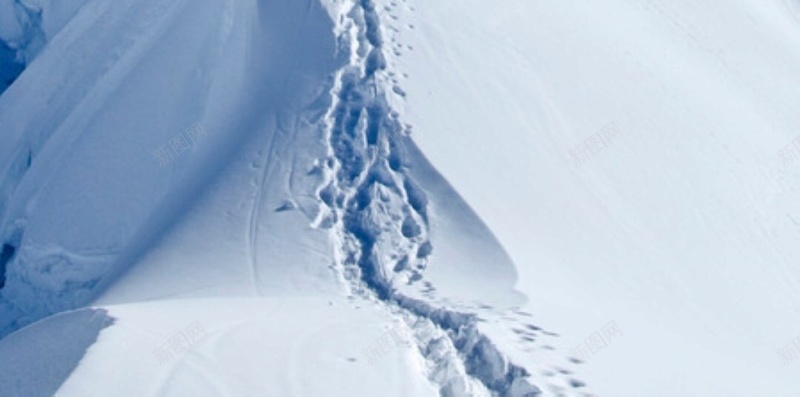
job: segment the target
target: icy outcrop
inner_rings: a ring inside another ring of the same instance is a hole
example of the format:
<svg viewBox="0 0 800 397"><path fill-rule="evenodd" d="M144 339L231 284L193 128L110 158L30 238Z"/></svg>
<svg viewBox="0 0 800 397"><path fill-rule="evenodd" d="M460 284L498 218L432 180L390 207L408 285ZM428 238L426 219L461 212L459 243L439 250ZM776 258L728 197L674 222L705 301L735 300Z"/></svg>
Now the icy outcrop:
<svg viewBox="0 0 800 397"><path fill-rule="evenodd" d="M21 74L25 67L35 58L48 42L60 31L87 0L60 1L56 0L0 0L0 94Z"/></svg>
<svg viewBox="0 0 800 397"><path fill-rule="evenodd" d="M0 291L0 337L46 315L86 305L130 260L122 260L121 255L135 256L185 209L188 202L219 167L238 140L233 136L244 128L220 128L230 115L229 101L238 100L227 88L236 86L229 71L242 62L241 57L225 56L239 48L225 45L230 38L232 6L223 2L196 3L184 0L108 1L89 1L59 33L57 19L47 19L48 3L42 3L42 33L54 35L52 41L8 91L0 97L0 176L0 243L16 247L13 257L5 265L5 284ZM165 145L175 151L171 163L164 166L152 152ZM186 130L201 122L208 136L190 135ZM207 107L225 116L220 118L206 117ZM238 113L231 119L247 120ZM63 10L55 1L52 10ZM202 140L188 147L188 140Z"/></svg>
<svg viewBox="0 0 800 397"><path fill-rule="evenodd" d="M47 42L54 38L84 4L88 0L72 0L68 1L48 0L0 0L0 39L10 48L17 52L17 59L20 63L28 64L37 56Z"/></svg>

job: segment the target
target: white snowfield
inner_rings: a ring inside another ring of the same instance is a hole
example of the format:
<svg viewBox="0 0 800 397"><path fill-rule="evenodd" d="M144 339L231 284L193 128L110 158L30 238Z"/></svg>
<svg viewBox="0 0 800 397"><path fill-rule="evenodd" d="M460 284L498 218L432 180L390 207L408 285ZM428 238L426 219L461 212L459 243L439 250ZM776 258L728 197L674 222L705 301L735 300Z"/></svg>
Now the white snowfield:
<svg viewBox="0 0 800 397"><path fill-rule="evenodd" d="M0 0L0 77L13 81L0 97L0 396L564 396L798 396L800 387L800 191L800 4L792 0L736 0L724 3L656 0L588 2L361 0Z"/></svg>

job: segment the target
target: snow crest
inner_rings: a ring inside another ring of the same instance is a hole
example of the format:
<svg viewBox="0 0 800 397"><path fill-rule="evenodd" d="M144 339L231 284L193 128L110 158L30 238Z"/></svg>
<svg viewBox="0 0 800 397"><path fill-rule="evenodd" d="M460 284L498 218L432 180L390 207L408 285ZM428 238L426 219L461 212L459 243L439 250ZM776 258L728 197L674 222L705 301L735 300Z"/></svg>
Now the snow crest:
<svg viewBox="0 0 800 397"><path fill-rule="evenodd" d="M406 129L388 103L386 87L391 87L383 73L387 68L379 15L372 0L361 0L342 10L339 29L340 48L350 54L350 64L338 73L333 95L333 105L328 117L329 156L324 163L328 181L318 190L323 206L316 224L332 230L339 270L353 294L382 302L409 326L419 350L429 365L429 379L439 385L441 396L533 396L541 394L539 389L527 382L528 372L508 360L487 337L478 332L476 315L440 308L400 293L396 287L399 283L413 284L421 280L433 247L429 238L428 200L426 194L410 176L403 145L410 144Z"/></svg>

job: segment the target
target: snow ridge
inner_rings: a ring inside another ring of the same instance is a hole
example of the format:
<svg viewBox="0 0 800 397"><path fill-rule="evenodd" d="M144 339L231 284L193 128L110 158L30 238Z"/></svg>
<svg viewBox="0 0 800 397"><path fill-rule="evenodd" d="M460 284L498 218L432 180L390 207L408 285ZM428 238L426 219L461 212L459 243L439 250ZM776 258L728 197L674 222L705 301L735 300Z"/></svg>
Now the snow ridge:
<svg viewBox="0 0 800 397"><path fill-rule="evenodd" d="M372 0L358 0L349 6L338 19L340 49L350 54L350 64L338 72L333 92L333 104L327 117L329 153L324 165L327 180L318 193L323 205L315 225L332 229L338 266L351 292L368 299L378 299L410 326L418 348L430 366L429 380L439 385L441 396L489 395L494 396L536 396L540 390L527 382L528 372L508 360L487 337L478 332L476 315L435 307L426 302L403 295L394 287L400 283L413 284L421 280L433 247L429 239L428 201L425 193L406 172L408 166L403 150L403 143L408 141L398 114L388 105L384 76L380 72L386 68L379 15Z"/></svg>

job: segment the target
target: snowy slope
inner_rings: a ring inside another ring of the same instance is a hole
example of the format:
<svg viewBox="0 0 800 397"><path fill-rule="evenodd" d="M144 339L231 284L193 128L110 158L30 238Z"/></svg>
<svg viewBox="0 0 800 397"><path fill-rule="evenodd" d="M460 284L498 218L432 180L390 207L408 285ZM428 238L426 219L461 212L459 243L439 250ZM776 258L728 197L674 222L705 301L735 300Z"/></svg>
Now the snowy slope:
<svg viewBox="0 0 800 397"><path fill-rule="evenodd" d="M507 249L521 273L517 287L529 296L527 308L540 324L562 336L536 345L523 364L542 373L557 372L558 360L544 364L537 358L545 344L555 344L563 356L585 356L577 374L594 394L620 396L661 395L792 396L800 392L800 380L777 352L798 336L800 230L797 226L798 165L779 156L800 133L800 88L796 85L800 63L800 26L795 1L686 2L639 0L599 2L546 2L508 1L501 5L475 1L408 2L392 10L397 55L393 59L406 95L402 117L412 124L421 149L475 209ZM584 342L613 321L623 334L593 354ZM584 144L598 142L590 151Z"/></svg>
<svg viewBox="0 0 800 397"><path fill-rule="evenodd" d="M186 168L213 167L213 156L177 157L173 168L161 168L151 152L200 119L207 100L202 93L213 88L211 82L202 75L220 67L218 60L225 31L224 17L220 5L185 10L186 4L154 1L149 4L91 3L70 22L0 100L11 145L4 146L2 160L7 177L3 182L6 243L16 248L15 260L8 264L6 288L2 292L9 309L28 313L16 322L87 302L94 288L101 288L135 237L143 227L152 233L162 219L148 219L159 206L169 205L171 185L191 198L192 181ZM183 78L154 74L153 69L161 66L159 56L177 46L174 74ZM189 24L170 24L179 15L186 21L218 18L220 31L201 30ZM192 45L176 45L184 35L198 38ZM158 114L172 105L174 112Z"/></svg>

